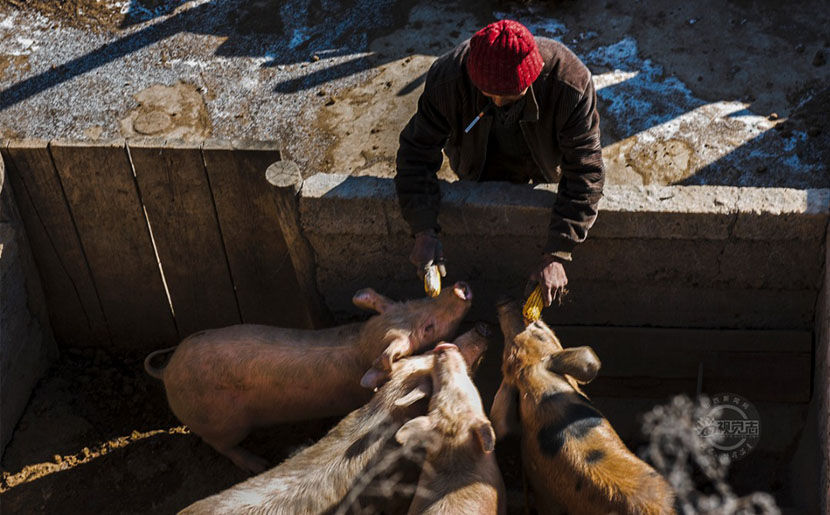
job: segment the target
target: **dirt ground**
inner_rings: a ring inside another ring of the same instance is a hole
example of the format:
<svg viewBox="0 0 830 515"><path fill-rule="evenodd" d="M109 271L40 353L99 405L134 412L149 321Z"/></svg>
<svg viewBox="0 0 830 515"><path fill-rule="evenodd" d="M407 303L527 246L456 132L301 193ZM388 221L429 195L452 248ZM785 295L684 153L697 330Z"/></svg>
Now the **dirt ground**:
<svg viewBox="0 0 830 515"><path fill-rule="evenodd" d="M199 499L246 479L247 475L180 425L168 408L161 383L147 376L143 369L143 355L123 355L85 349L68 349L39 384L4 455L0 488L0 504L4 513L172 513ZM296 450L320 438L334 421L317 421L283 426L253 434L246 445L276 464Z"/></svg>

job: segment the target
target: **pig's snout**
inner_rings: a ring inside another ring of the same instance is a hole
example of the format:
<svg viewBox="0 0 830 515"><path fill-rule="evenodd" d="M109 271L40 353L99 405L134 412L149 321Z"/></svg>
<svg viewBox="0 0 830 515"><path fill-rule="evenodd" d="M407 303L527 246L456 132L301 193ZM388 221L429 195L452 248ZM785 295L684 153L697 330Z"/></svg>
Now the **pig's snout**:
<svg viewBox="0 0 830 515"><path fill-rule="evenodd" d="M473 297L472 290L470 286L466 282L460 281L454 284L453 288L453 292L462 300L467 301L471 301Z"/></svg>

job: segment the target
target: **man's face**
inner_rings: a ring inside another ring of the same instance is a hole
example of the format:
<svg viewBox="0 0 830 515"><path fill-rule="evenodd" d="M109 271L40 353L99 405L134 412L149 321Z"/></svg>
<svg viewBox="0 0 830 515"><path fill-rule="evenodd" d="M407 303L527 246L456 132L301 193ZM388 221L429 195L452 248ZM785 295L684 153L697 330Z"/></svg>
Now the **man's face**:
<svg viewBox="0 0 830 515"><path fill-rule="evenodd" d="M490 99L497 107L502 107L518 100L522 98L527 92L528 88L526 88L518 94L512 95L497 95L489 93L482 91L482 94Z"/></svg>

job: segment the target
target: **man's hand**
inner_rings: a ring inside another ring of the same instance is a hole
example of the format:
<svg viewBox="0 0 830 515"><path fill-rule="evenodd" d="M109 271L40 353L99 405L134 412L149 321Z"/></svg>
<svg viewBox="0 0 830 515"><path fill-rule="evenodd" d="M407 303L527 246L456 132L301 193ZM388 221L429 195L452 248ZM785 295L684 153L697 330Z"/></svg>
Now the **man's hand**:
<svg viewBox="0 0 830 515"><path fill-rule="evenodd" d="M427 229L416 234L414 247L409 257L410 262L415 266L419 278L423 279L428 266L437 265L441 276L444 277L446 273L441 242L440 242L434 229Z"/></svg>
<svg viewBox="0 0 830 515"><path fill-rule="evenodd" d="M563 265L557 258L549 254L544 254L530 275L530 282L540 284L543 301L546 307L550 306L555 298L560 302L566 291L565 287L568 281Z"/></svg>

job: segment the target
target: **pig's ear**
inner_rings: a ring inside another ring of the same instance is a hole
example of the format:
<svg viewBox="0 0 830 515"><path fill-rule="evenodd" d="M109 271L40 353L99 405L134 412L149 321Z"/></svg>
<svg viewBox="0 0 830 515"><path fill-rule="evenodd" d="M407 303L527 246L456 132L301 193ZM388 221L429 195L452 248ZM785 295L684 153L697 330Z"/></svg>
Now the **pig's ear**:
<svg viewBox="0 0 830 515"><path fill-rule="evenodd" d="M430 440L432 431L434 426L431 420L428 416L419 416L408 421L396 431L395 438L398 443L405 446L409 445L426 444Z"/></svg>
<svg viewBox="0 0 830 515"><path fill-rule="evenodd" d="M494 430L490 422L485 419L480 419L473 427L472 429L480 445L481 450L486 454L493 452L495 447L496 437Z"/></svg>
<svg viewBox="0 0 830 515"><path fill-rule="evenodd" d="M509 385L503 380L495 396L490 412L490 419L492 420L496 436L499 440L512 433L520 433L521 427L520 428L518 409L518 390L514 387Z"/></svg>
<svg viewBox="0 0 830 515"><path fill-rule="evenodd" d="M374 367L372 367L364 374L360 381L360 385L365 388L374 389L381 386L389 376L389 374Z"/></svg>
<svg viewBox="0 0 830 515"><path fill-rule="evenodd" d="M355 293L352 299L354 305L362 309L373 310L381 314L388 310L394 303L392 300L378 293L371 288L365 288Z"/></svg>
<svg viewBox="0 0 830 515"><path fill-rule="evenodd" d="M408 393L402 397L394 401L394 405L398 407L408 407L416 402L429 396L432 392L432 385L431 380L427 377L425 377Z"/></svg>
<svg viewBox="0 0 830 515"><path fill-rule="evenodd" d="M569 348L554 354L550 357L547 368L552 372L560 374L566 374L575 378L578 382L583 384L588 383L595 378L601 366L600 360L590 347L585 346L581 347Z"/></svg>
<svg viewBox="0 0 830 515"><path fill-rule="evenodd" d="M388 333L384 340L385 348L375 361L374 367L382 370L391 371L393 363L402 358L413 355L414 348L409 333L400 333L396 331Z"/></svg>

